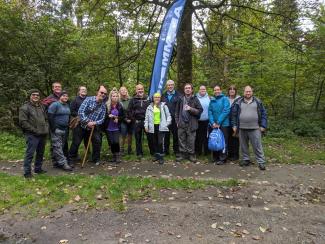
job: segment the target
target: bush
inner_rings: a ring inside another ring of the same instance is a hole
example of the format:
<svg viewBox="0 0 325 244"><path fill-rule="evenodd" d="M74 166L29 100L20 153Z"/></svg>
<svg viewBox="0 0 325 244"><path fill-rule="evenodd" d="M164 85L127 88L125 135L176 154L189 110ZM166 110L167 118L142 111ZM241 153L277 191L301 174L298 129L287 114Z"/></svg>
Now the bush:
<svg viewBox="0 0 325 244"><path fill-rule="evenodd" d="M293 128L292 130L296 135L304 137L317 137L319 138L324 136L325 134L323 122L319 121L312 121L309 119L301 119L294 121Z"/></svg>

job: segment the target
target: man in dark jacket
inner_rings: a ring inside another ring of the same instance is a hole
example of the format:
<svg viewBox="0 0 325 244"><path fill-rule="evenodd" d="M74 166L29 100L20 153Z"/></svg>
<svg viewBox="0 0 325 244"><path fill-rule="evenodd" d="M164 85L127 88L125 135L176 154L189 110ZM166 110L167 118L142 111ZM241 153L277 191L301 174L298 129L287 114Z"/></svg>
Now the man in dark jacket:
<svg viewBox="0 0 325 244"><path fill-rule="evenodd" d="M239 136L240 146L242 154L242 160L240 164L242 166L247 166L251 164L249 153L249 141L251 142L256 159L261 170L265 170L265 158L262 145L262 141L261 137L262 133L266 131L267 125L267 114L265 109L261 101L257 98L253 96L253 90L250 86L246 86L244 90L244 97L238 99L233 106L232 111L232 125L234 133L239 132Z"/></svg>
<svg viewBox="0 0 325 244"><path fill-rule="evenodd" d="M36 152L35 164L34 171L36 173L45 173L46 171L42 169L43 158L45 149L46 140L46 136L49 132L48 127L48 123L46 114L44 106L40 103L40 93L38 89L33 89L28 92L29 100L20 108L19 113L19 123L23 131L26 141L27 147L24 160L24 178L32 178L31 168L31 164L34 156L35 150Z"/></svg>
<svg viewBox="0 0 325 244"><path fill-rule="evenodd" d="M78 123L78 124L74 129L73 127L72 137L72 141L69 152L69 166L74 167L74 161L80 160L78 153L78 149L82 141L84 141L85 148L88 142L89 134L87 131L82 129L80 123ZM84 100L86 99L87 95L87 88L84 86L80 86L78 90L78 96L71 102L70 106L71 116L75 118L78 116L78 112L79 109Z"/></svg>
<svg viewBox="0 0 325 244"><path fill-rule="evenodd" d="M166 91L163 95L162 97L162 101L165 102L168 107L169 110L172 117L172 121L170 125L168 126L169 130L165 135L164 147L165 153L167 156L169 154L170 140L170 133L172 133L173 139L173 150L176 157L179 157L178 133L177 126L175 120L175 112L176 106L180 98L180 94L175 90L175 84L173 80L168 80L166 83Z"/></svg>
<svg viewBox="0 0 325 244"><path fill-rule="evenodd" d="M144 132L144 123L146 110L150 103L149 99L148 98L144 93L144 88L142 84L138 84L136 87L136 94L130 101L128 108L128 113L127 117L134 123L134 129L136 144L136 154L137 156L139 161L141 160L143 156L142 141L142 135ZM153 149L152 145L149 144L149 149L151 154L153 154Z"/></svg>
<svg viewBox="0 0 325 244"><path fill-rule="evenodd" d="M196 162L195 153L195 143L196 131L198 128L198 121L203 110L203 109L197 97L193 95L193 88L192 84L187 83L184 87L184 96L180 98L179 102L177 104L175 112L175 120L178 128L179 148L181 155L177 159L178 162L183 158L189 156L189 160L192 162Z"/></svg>

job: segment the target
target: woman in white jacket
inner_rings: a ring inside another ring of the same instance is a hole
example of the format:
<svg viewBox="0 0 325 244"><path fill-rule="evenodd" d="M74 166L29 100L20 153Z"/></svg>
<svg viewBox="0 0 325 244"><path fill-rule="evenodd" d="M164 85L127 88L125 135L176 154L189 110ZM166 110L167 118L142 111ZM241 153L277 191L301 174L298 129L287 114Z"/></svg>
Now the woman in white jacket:
<svg viewBox="0 0 325 244"><path fill-rule="evenodd" d="M155 93L153 97L153 101L147 108L145 118L145 122L144 124L145 130L148 134L148 142L154 150L154 161L158 161L160 165L164 163L163 155L164 157L164 150L163 146L164 144L165 134L169 131L168 127L171 123L172 118L170 114L169 110L167 106L164 102L161 102L161 93Z"/></svg>

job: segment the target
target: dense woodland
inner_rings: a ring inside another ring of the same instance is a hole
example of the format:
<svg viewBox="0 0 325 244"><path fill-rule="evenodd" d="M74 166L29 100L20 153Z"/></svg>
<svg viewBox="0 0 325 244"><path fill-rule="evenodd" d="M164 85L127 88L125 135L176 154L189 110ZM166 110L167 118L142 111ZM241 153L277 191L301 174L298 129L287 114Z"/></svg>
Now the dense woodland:
<svg viewBox="0 0 325 244"><path fill-rule="evenodd" d="M196 1L188 0L173 56L168 78L175 80L179 89L186 82L193 82L196 88L201 84L208 85L210 95L214 85L219 84L226 90L230 84L236 84L240 90L247 84L251 84L255 90L255 94L263 100L272 120L271 127L276 132L316 136L324 135L325 103L325 7L321 0L215 0L202 0ZM125 85L133 92L135 84L142 82L148 89L157 41L161 24L166 10L172 1L148 0L122 0L118 1L104 0L37 0L33 1L11 0L0 0L0 111L1 115L0 128L9 130L14 128L18 109L26 98L26 91L31 88L39 88L46 97L51 91L51 82L61 80L65 88L74 96L79 85L85 84L92 94L98 85L104 83L110 88Z"/></svg>

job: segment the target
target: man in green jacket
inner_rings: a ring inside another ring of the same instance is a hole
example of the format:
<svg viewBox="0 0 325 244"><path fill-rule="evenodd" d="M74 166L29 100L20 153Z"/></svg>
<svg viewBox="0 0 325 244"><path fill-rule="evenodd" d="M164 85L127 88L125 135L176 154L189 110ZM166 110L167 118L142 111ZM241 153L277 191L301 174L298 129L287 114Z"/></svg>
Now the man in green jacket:
<svg viewBox="0 0 325 244"><path fill-rule="evenodd" d="M34 156L36 150L36 154L34 172L38 174L41 173L45 173L46 171L42 169L43 158L45 149L46 140L46 136L49 132L48 127L48 123L46 114L44 106L40 103L40 93L38 89L33 89L28 91L29 101L22 105L19 111L19 123L23 131L26 141L27 148L26 149L24 161L24 178L32 178L31 168L31 164Z"/></svg>

